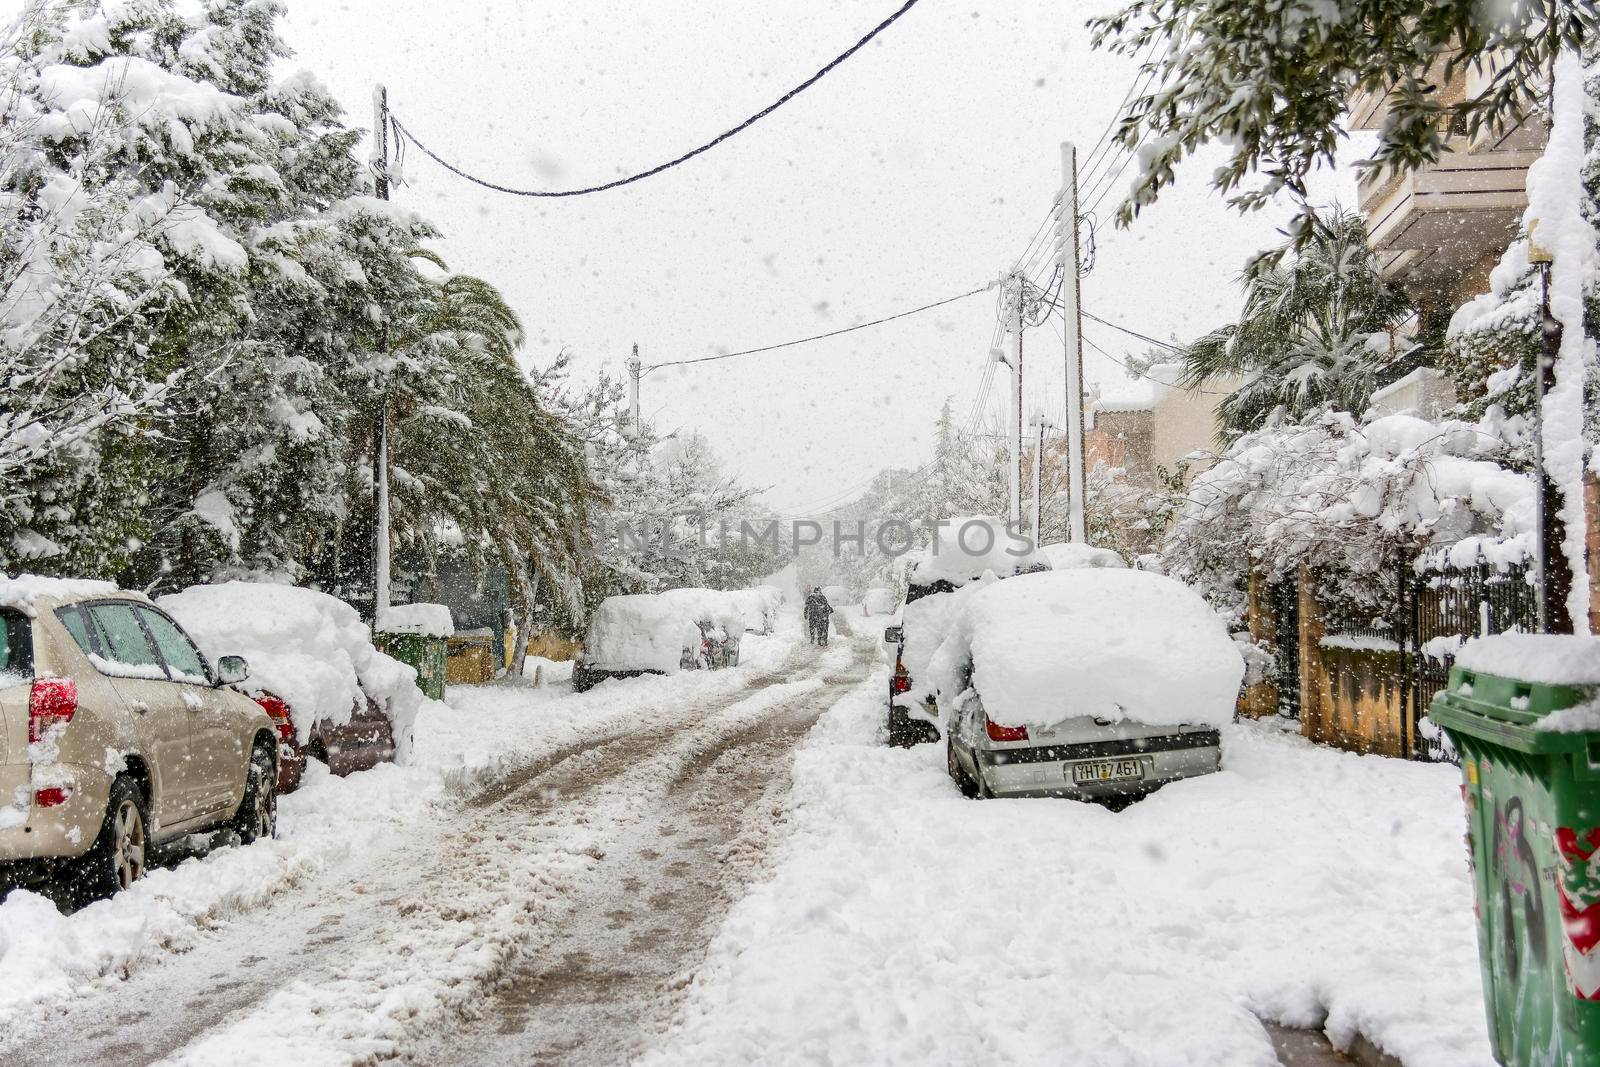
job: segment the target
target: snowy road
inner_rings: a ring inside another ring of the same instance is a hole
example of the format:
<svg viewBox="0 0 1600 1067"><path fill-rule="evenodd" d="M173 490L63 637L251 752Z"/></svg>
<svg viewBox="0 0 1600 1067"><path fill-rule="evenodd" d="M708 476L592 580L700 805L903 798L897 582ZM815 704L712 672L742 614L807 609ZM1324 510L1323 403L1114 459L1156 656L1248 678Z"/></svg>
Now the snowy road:
<svg viewBox="0 0 1600 1067"><path fill-rule="evenodd" d="M6 1013L0 1057L7 1065L130 1063L320 1063L402 1058L421 1063L611 1063L641 1052L672 1020L673 1004L728 907L760 864L766 834L779 814L792 745L851 684L864 678L865 649L783 647L770 666L716 681L642 680L559 701L592 706L592 729L479 777L436 818L421 820L298 881L292 877L264 906L219 918L179 954L159 953L120 981L111 973L59 1006ZM194 880L221 856L170 872Z"/></svg>

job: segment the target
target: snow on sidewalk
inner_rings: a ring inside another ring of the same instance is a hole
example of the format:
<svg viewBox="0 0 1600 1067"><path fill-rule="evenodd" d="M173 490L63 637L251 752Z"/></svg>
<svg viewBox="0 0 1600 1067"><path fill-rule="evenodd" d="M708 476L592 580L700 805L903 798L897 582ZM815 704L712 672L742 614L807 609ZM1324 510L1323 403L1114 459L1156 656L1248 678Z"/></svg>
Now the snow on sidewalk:
<svg viewBox="0 0 1600 1067"><path fill-rule="evenodd" d="M1358 1031L1411 1067L1489 1067L1456 769L1319 749L1269 723L1227 727L1224 772L1167 788L1121 813L1063 800L964 801L945 775L943 745L891 750L876 740L883 683L874 678L828 712L797 755L788 837L777 853L773 876L732 909L692 987L681 1027L647 1063L1063 1063L1096 1067L1267 1066L1278 1062L1255 1016L1303 1027L1325 1026L1335 1045L1346 1047Z"/></svg>
<svg viewBox="0 0 1600 1067"><path fill-rule="evenodd" d="M216 927L290 894L313 898L322 883L344 885L368 867L416 844L419 835L448 832L465 796L528 763L604 733L634 728L656 716L670 718L698 701L736 694L759 672L775 668L793 648L793 638L749 636L741 667L734 670L612 682L578 696L567 687L498 686L452 688L447 703L427 701L416 723L413 761L407 766L384 765L342 779L313 764L299 790L280 799L278 838L243 848L223 848L167 868L154 868L130 890L65 917L40 895L17 889L0 906L0 1026L41 1001L86 994L170 953L186 951Z"/></svg>

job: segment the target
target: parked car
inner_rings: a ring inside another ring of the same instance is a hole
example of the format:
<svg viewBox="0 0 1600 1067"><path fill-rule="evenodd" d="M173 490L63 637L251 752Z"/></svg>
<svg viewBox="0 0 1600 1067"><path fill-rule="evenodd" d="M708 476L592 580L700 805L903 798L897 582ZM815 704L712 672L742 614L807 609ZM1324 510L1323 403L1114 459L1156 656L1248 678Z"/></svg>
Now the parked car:
<svg viewBox="0 0 1600 1067"><path fill-rule="evenodd" d="M761 586L751 589L734 591L728 594L744 616L744 631L770 635L777 622L783 601L782 592L773 586Z"/></svg>
<svg viewBox="0 0 1600 1067"><path fill-rule="evenodd" d="M0 843L0 880L9 885L57 881L81 898L111 894L139 880L160 848L196 834L229 829L244 843L274 835L276 824L277 733L272 721L258 704L228 687L248 678L248 665L236 654L208 658L170 615L137 593L122 592L109 584L26 577L0 580Z"/></svg>
<svg viewBox="0 0 1600 1067"><path fill-rule="evenodd" d="M965 794L976 796L1057 796L1129 802L1171 782L1217 771L1221 764L1220 727L1232 720L1245 665L1223 621L1197 593L1175 580L1151 573L1124 569L1081 569L1021 575L979 590L965 601L930 665L946 739L948 772Z"/></svg>
<svg viewBox="0 0 1600 1067"><path fill-rule="evenodd" d="M572 677L575 690L583 692L604 680L652 674L665 675L682 670L719 669L737 665L746 620L730 594L704 589L681 589L658 594L637 594L608 597L596 608Z"/></svg>
<svg viewBox="0 0 1600 1067"><path fill-rule="evenodd" d="M863 597L862 606L864 616L868 617L890 615L894 614L898 605L898 598L893 590L882 587L872 587L866 591Z"/></svg>
<svg viewBox="0 0 1600 1067"><path fill-rule="evenodd" d="M279 737L279 790L284 793L299 787L307 759L322 761L335 775L344 775L396 760L409 748L412 726L422 700L414 669L379 651L355 607L320 591L268 583L232 582L192 587L162 598L158 602L192 633L202 649L241 648L252 662L252 677L236 686L259 704L273 720Z"/></svg>
<svg viewBox="0 0 1600 1067"><path fill-rule="evenodd" d="M928 683L927 664L947 633L948 626L968 589L1044 565L1029 545L1010 539L1003 519L982 516L950 519L938 529L936 542L907 566L907 595L884 633L886 649L894 665L890 676L886 718L889 744L904 747L940 740L935 694Z"/></svg>

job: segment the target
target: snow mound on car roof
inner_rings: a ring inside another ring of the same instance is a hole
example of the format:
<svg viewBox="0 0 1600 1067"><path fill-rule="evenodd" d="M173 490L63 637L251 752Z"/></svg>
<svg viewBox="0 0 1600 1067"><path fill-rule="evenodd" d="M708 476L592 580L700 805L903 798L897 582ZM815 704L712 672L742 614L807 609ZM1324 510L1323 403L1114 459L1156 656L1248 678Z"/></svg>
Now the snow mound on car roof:
<svg viewBox="0 0 1600 1067"><path fill-rule="evenodd" d="M1195 592L1173 579L1140 571L1092 568L1021 575L986 587L966 600L947 637L934 655L931 670L943 702L961 692L966 664L972 664L972 682L990 718L1001 724L1044 728L1080 715L1161 725L1200 724L1221 725L1231 721L1245 665L1222 620Z"/></svg>
<svg viewBox="0 0 1600 1067"><path fill-rule="evenodd" d="M654 594L665 603L688 611L696 622L704 621L722 629L726 635L737 635L743 632L745 617L735 597L729 592L697 587L687 587Z"/></svg>
<svg viewBox="0 0 1600 1067"><path fill-rule="evenodd" d="M233 581L224 584L195 586L160 598L157 603L179 621L213 662L222 655L242 655L248 662L250 677L239 687L255 696L269 691L287 702L300 742L308 742L312 725L321 718L337 724L348 723L358 702L370 696L394 727L397 763L408 759L413 722L423 702L414 669L377 650L356 609L329 594L291 586Z"/></svg>
<svg viewBox="0 0 1600 1067"><path fill-rule="evenodd" d="M583 647L582 661L589 666L606 670L652 670L673 674L679 669L683 648L699 648L701 637L688 597L668 599L652 593L608 597L595 609Z"/></svg>
<svg viewBox="0 0 1600 1067"><path fill-rule="evenodd" d="M1007 577L1036 562L1032 544L1024 535L1010 533L1004 520L991 516L953 517L937 527L927 549L914 562L910 577L912 584L929 585L942 580L959 587L989 572L1001 577Z"/></svg>
<svg viewBox="0 0 1600 1067"><path fill-rule="evenodd" d="M118 594L118 588L111 582L87 579L68 579L30 574L8 577L0 571L0 607L14 608L31 617L34 613L33 606L38 599L70 599ZM144 599L140 593L123 594L136 599Z"/></svg>
<svg viewBox="0 0 1600 1067"><path fill-rule="evenodd" d="M1092 567L1122 569L1128 565L1116 551L1080 542L1058 542L1040 546L1036 553L1037 558L1048 565L1053 570L1063 570Z"/></svg>

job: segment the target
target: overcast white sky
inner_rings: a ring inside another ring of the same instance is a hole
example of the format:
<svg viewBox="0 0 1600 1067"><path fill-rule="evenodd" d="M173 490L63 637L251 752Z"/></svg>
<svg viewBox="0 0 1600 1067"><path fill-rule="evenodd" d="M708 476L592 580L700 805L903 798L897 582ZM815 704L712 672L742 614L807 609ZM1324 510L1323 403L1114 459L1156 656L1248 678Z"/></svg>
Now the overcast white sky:
<svg viewBox="0 0 1600 1067"><path fill-rule="evenodd" d="M441 248L452 269L483 275L504 289L530 329L529 357L540 364L570 349L584 378L608 364L618 373L635 340L647 363L755 347L875 318L980 286L1015 261L1046 212L1060 180L1059 142L1096 143L1134 75L1132 61L1092 50L1082 21L1095 7L1050 0L924 0L870 46L755 128L680 168L619 191L558 201L512 198L467 184L411 151L398 198L420 209L446 232ZM463 167L506 185L564 188L607 180L677 155L773 101L897 7L895 0L689 0L643 5L634 0L473 0L290 0L286 35L299 56L348 106L353 124L369 126L371 85L387 82L392 109L419 137ZM660 430L702 429L733 469L785 513L825 505L882 466L925 463L937 409L947 395L964 416L977 393L994 324L994 299L982 295L931 313L785 352L657 372L644 378L644 410ZM1207 191L1204 158L1130 232L1099 227L1097 269L1083 282L1085 308L1158 337L1191 336L1226 320L1239 306L1235 277L1248 254L1275 241L1274 219L1234 215ZM1028 405L1061 409L1061 339L1048 325L1027 335ZM1111 361L1091 355L1085 375L1111 397L1141 390ZM1119 356L1142 346L1092 323L1085 335Z"/></svg>

